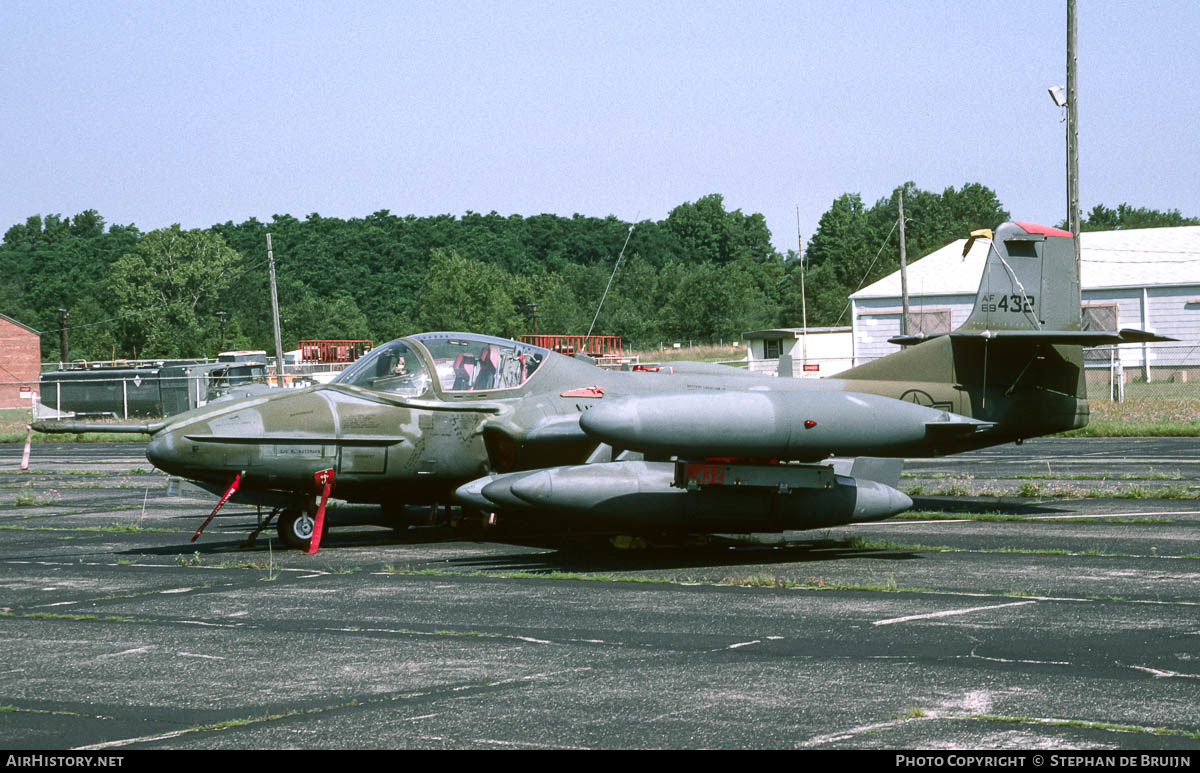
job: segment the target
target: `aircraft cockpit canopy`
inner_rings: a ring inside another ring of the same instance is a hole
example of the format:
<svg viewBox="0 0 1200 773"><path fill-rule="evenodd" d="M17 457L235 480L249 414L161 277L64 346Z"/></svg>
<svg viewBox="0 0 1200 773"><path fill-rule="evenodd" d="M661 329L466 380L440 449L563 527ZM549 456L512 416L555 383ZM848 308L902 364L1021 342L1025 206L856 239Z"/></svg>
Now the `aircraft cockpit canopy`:
<svg viewBox="0 0 1200 773"><path fill-rule="evenodd" d="M531 377L550 352L540 347L511 340L479 335L458 333L427 333L414 336L432 355L442 390L451 392L513 389L521 386Z"/></svg>
<svg viewBox="0 0 1200 773"><path fill-rule="evenodd" d="M345 371L334 382L384 392L406 397L419 397L430 390L430 376L413 347L401 340L396 340L374 349Z"/></svg>

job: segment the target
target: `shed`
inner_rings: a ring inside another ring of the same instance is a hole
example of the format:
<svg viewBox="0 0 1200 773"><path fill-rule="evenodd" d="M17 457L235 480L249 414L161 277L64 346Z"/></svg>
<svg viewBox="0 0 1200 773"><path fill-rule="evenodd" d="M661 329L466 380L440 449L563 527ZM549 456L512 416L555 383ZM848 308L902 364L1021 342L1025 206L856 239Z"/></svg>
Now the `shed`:
<svg viewBox="0 0 1200 773"><path fill-rule="evenodd" d="M753 372L777 372L780 358L790 358L793 377L821 377L833 375L851 367L852 343L852 326L835 327L779 328L743 333L747 348L748 369Z"/></svg>

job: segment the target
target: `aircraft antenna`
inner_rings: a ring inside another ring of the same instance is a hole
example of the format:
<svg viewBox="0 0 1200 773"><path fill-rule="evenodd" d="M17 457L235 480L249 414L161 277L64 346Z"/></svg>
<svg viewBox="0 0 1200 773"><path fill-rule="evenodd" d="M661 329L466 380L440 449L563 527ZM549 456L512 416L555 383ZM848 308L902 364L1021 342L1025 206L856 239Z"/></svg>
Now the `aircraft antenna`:
<svg viewBox="0 0 1200 773"><path fill-rule="evenodd" d="M625 242L621 249L613 271L602 297L592 322L585 339L585 349L593 330L606 297L628 244L635 226L636 225L630 224Z"/></svg>
<svg viewBox="0 0 1200 773"><path fill-rule="evenodd" d="M800 261L800 268L802 311L802 365L807 365L807 320L806 305L805 282L805 268L803 252L803 245L800 230L800 213L798 199L796 205L798 254Z"/></svg>

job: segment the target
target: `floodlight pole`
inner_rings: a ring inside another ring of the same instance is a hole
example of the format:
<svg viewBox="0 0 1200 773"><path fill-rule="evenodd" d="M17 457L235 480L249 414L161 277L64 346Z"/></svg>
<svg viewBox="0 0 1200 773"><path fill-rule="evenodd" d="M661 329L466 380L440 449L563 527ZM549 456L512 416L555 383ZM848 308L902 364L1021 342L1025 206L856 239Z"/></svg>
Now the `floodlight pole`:
<svg viewBox="0 0 1200 773"><path fill-rule="evenodd" d="M271 234L267 232L266 237L267 245L273 319L275 351L278 377L278 386L282 387L284 383L284 362L281 343L281 337L278 302L277 297L275 266L272 247Z"/></svg>
<svg viewBox="0 0 1200 773"><path fill-rule="evenodd" d="M899 237L900 253L900 268L902 303L901 334L906 337L909 333L909 299L907 281L907 269L905 223L903 204L903 188L899 188L898 194Z"/></svg>
<svg viewBox="0 0 1200 773"><path fill-rule="evenodd" d="M1077 55L1076 49L1077 31L1076 0L1067 0L1067 131L1068 229L1073 235L1076 275L1081 277L1081 224L1079 182L1078 132ZM1080 308L1082 308L1082 280L1079 284Z"/></svg>

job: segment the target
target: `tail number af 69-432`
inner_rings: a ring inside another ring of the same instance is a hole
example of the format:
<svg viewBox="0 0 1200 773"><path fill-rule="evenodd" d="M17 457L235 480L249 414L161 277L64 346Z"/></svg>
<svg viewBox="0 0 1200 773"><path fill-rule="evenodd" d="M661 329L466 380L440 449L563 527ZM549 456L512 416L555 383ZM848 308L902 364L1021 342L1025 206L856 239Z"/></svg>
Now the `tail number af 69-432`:
<svg viewBox="0 0 1200 773"><path fill-rule="evenodd" d="M985 312L997 312L1030 313L1034 312L1036 303L1035 296L1024 296L1016 294L1006 296L1000 295L998 301L993 295L985 295L981 297L980 309Z"/></svg>

